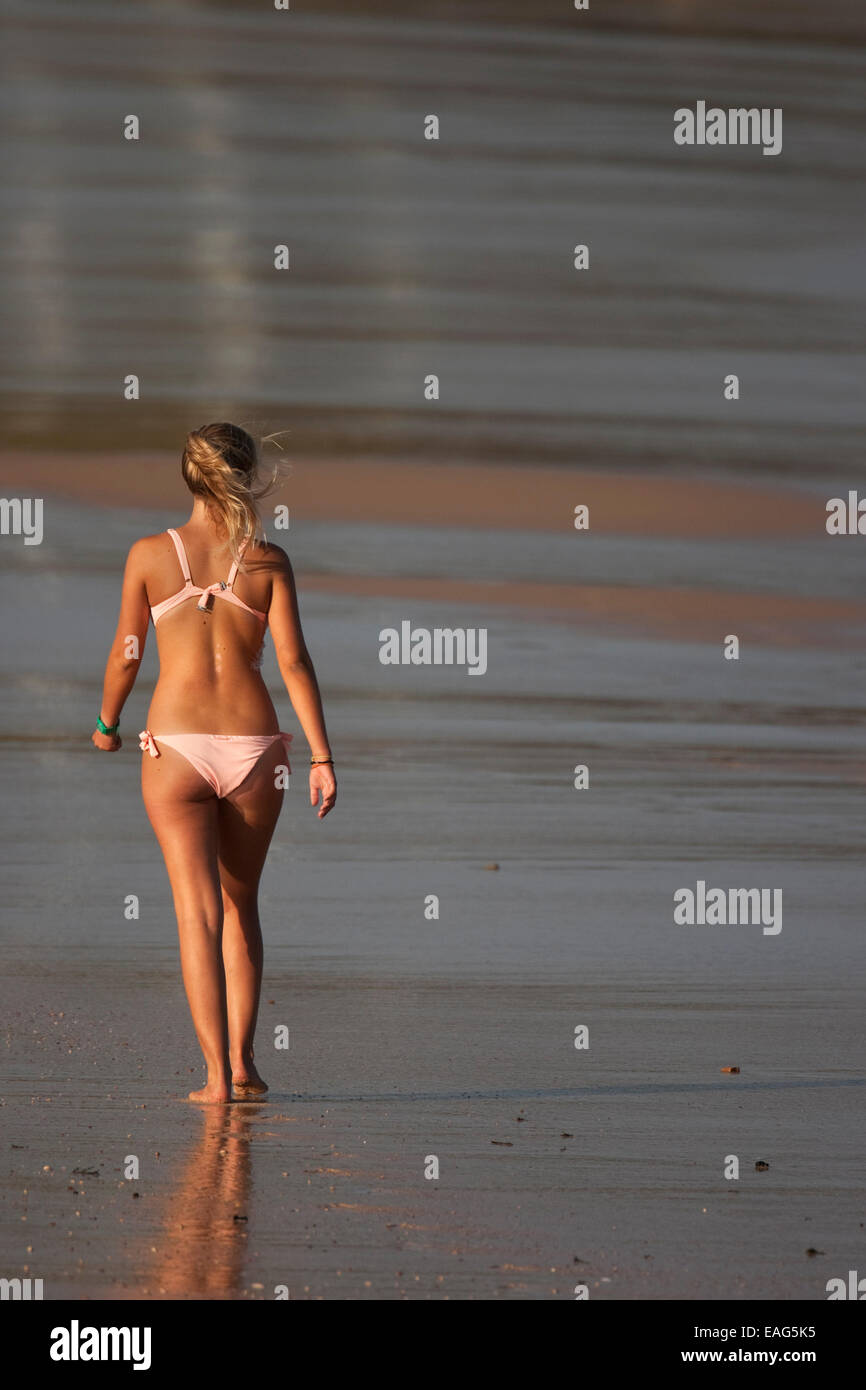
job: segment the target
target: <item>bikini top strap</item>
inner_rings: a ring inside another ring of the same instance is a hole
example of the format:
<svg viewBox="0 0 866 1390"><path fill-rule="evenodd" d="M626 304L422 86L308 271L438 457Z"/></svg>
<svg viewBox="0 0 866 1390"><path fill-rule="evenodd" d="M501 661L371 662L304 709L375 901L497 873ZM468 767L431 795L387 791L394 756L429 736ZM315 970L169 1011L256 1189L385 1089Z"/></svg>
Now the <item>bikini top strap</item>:
<svg viewBox="0 0 866 1390"><path fill-rule="evenodd" d="M238 561L234 561L229 574L226 587L230 593L233 589L233 585L238 571L239 565ZM247 541L245 540L239 550L239 558L243 558L247 545Z"/></svg>
<svg viewBox="0 0 866 1390"><path fill-rule="evenodd" d="M184 545L178 533L172 528L168 528L168 533L172 538L185 581L187 585L191 584L191 573Z"/></svg>

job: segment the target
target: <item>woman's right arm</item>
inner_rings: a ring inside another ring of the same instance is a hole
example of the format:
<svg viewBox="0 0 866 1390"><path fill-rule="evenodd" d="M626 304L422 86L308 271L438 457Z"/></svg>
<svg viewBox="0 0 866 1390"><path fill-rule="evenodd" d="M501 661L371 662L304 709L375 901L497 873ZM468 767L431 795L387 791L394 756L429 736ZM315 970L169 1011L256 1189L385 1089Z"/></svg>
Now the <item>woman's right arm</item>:
<svg viewBox="0 0 866 1390"><path fill-rule="evenodd" d="M125 569L118 622L105 670L100 717L108 727L117 725L122 708L133 686L139 670L146 640L150 613L145 582L146 550L142 541L138 541L130 548ZM96 730L91 740L100 751L115 751L121 747L121 739L116 735L105 735Z"/></svg>
<svg viewBox="0 0 866 1390"><path fill-rule="evenodd" d="M293 573L289 558L280 547L272 546L278 560L272 583L272 593L268 616L276 656L281 674L294 709L310 747L312 758L327 759L331 757L321 698L314 667L303 636ZM311 805L317 807L321 798L318 815L322 819L333 807L336 800L336 781L332 763L323 763L310 769L310 791Z"/></svg>

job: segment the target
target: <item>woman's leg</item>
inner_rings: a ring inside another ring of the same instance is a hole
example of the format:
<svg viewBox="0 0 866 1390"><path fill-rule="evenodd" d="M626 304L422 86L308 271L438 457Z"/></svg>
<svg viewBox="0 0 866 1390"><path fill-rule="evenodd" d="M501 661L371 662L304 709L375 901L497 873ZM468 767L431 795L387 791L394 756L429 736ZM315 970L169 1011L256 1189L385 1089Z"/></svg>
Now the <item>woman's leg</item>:
<svg viewBox="0 0 866 1390"><path fill-rule="evenodd" d="M221 1102L231 1100L225 984L221 947L223 915L218 866L218 802L210 786L178 751L164 746L158 759L145 756L142 761L142 790L145 807L165 859L177 917L183 979L194 1025L207 1067L207 1082L202 1091L189 1092L191 1100Z"/></svg>
<svg viewBox="0 0 866 1390"><path fill-rule="evenodd" d="M253 1043L261 990L263 948L258 909L258 886L268 849L282 807L283 791L275 786L275 768L285 764L285 749L280 741L268 749L241 787L218 803L218 856L224 920L222 945L225 974L231 1075L235 1084L266 1089L253 1064Z"/></svg>

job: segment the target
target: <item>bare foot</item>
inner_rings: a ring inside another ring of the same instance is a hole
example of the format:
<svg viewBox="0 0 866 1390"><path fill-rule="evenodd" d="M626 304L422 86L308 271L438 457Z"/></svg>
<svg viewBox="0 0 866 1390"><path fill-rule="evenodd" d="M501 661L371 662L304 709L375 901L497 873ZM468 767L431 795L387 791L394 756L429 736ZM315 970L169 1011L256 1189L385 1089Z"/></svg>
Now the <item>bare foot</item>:
<svg viewBox="0 0 866 1390"><path fill-rule="evenodd" d="M268 1086L260 1076L251 1058L248 1062L241 1062L232 1065L232 1088L238 1098L245 1099L266 1094L268 1090Z"/></svg>
<svg viewBox="0 0 866 1390"><path fill-rule="evenodd" d="M209 1083L203 1088L189 1093L188 1098L191 1102L204 1103L228 1103L232 1100L231 1089L226 1083L213 1084Z"/></svg>

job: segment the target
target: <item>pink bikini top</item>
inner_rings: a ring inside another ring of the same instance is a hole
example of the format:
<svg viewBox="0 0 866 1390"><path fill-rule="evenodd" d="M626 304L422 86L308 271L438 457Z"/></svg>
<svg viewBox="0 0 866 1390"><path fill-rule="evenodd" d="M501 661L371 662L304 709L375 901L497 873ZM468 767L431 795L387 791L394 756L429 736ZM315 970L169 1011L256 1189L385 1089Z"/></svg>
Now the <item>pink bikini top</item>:
<svg viewBox="0 0 866 1390"><path fill-rule="evenodd" d="M252 608L232 592L238 568L237 561L232 565L227 582L218 581L204 588L193 585L188 560L183 543L178 533L170 527L167 533L172 537L185 581L184 587L175 594L164 601L151 607L151 615L155 626L163 615L192 596L201 596L201 601L196 606L203 611L212 611L214 598L222 598L252 614L262 622L267 625L267 615ZM246 547L241 549L241 556Z"/></svg>

